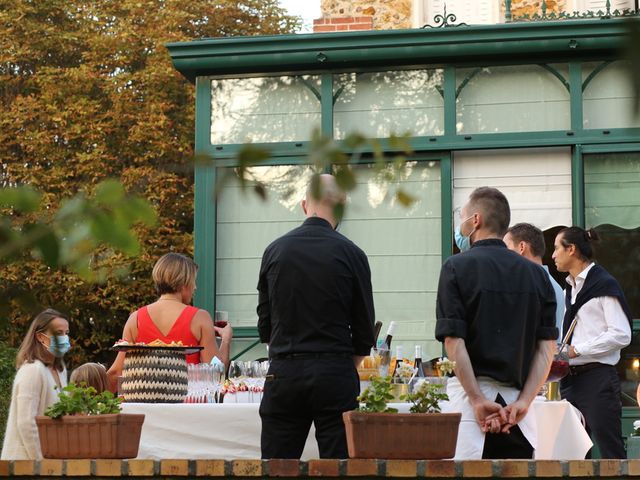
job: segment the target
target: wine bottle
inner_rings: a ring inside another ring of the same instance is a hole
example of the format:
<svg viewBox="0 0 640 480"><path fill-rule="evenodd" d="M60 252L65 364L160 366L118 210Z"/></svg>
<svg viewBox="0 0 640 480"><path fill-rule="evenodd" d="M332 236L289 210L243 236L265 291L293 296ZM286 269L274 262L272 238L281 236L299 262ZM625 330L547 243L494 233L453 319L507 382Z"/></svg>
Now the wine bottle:
<svg viewBox="0 0 640 480"><path fill-rule="evenodd" d="M397 347L396 345L396 354L395 358L392 359L390 367L390 373L392 377L396 376L397 369L399 365L403 362L403 349L402 345L398 345Z"/></svg>
<svg viewBox="0 0 640 480"><path fill-rule="evenodd" d="M382 322L380 321L376 321L374 325L374 346L377 346L378 344L378 339L382 325Z"/></svg>
<svg viewBox="0 0 640 480"><path fill-rule="evenodd" d="M417 371L415 375L416 378L422 378L426 376L424 370L422 359L422 350L420 345L415 345L415 354L414 367Z"/></svg>
<svg viewBox="0 0 640 480"><path fill-rule="evenodd" d="M395 321L391 321L389 324L387 332L386 337L383 343L383 348L385 348L389 350L391 349L391 344L394 333L395 333L396 323Z"/></svg>

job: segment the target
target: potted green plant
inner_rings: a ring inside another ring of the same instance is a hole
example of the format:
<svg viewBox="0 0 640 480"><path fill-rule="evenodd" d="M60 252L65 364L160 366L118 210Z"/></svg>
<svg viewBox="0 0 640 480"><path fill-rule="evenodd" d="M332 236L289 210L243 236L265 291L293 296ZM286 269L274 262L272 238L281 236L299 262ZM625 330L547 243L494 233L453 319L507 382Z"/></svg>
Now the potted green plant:
<svg viewBox="0 0 640 480"><path fill-rule="evenodd" d="M358 398L361 405L358 409L344 413L343 418L345 425L349 455L352 458L419 459L441 459L454 457L461 413L440 413L439 402L449 400L441 385L423 381L417 384L413 392L405 395L401 398L412 403L409 413L397 413L397 409L387 405L394 397L391 377L373 377L370 385Z"/></svg>
<svg viewBox="0 0 640 480"><path fill-rule="evenodd" d="M37 416L36 420L43 457L63 459L80 458L133 458L137 456L142 425L144 420L144 414L121 414L121 400L108 391L97 393L95 388L71 383L60 392L58 401L47 409L44 416Z"/></svg>

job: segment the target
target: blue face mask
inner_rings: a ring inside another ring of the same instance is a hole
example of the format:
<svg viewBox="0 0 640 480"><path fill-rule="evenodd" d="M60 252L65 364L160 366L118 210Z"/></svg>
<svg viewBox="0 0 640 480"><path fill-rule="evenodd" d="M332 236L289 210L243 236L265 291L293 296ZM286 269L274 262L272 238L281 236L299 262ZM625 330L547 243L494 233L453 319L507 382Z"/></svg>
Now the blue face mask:
<svg viewBox="0 0 640 480"><path fill-rule="evenodd" d="M460 251L464 252L470 249L471 245L470 242L470 237L462 235L459 225L454 232L454 236L455 242Z"/></svg>
<svg viewBox="0 0 640 480"><path fill-rule="evenodd" d="M70 350L71 346L70 341L68 335L57 335L55 336L49 336L50 343L48 349L55 357L60 358L62 357Z"/></svg>
<svg viewBox="0 0 640 480"><path fill-rule="evenodd" d="M467 237L461 233L461 225L473 217L473 215L462 222L460 226L456 227L454 233L454 239L457 246L461 252L465 252L471 248L471 235L475 232L475 228Z"/></svg>

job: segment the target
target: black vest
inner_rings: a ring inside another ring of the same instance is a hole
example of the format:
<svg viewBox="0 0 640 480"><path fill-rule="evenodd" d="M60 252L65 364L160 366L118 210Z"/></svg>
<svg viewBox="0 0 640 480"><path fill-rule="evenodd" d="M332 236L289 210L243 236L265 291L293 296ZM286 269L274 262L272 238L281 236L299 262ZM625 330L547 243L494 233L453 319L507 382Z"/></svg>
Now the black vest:
<svg viewBox="0 0 640 480"><path fill-rule="evenodd" d="M563 339L573 320L581 307L590 300L594 298L608 296L617 298L631 325L632 317L629 307L622 290L616 279L612 276L602 267L596 264L589 271L582 287L576 298L575 304L571 304L572 288L570 284L567 284L565 292L565 304L566 308L563 323ZM571 336L566 343L571 344Z"/></svg>

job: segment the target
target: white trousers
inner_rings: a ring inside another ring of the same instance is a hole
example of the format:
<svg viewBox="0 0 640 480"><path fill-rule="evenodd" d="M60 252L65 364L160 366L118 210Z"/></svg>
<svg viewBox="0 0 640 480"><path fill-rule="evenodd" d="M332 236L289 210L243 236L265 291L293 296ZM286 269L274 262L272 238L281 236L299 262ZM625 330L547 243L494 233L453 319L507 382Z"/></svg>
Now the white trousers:
<svg viewBox="0 0 640 480"><path fill-rule="evenodd" d="M453 377L447 381L447 393L450 401L443 403L442 408L443 413L456 412L462 412L454 460L481 459L484 447L485 434L481 429L476 419L467 395L457 378ZM488 377L478 377L477 380L481 391L486 398L493 402L499 393L508 405L518 398L520 391ZM535 417L535 413L530 409L527 414L518 424L523 434L535 451L537 444L537 431Z"/></svg>

